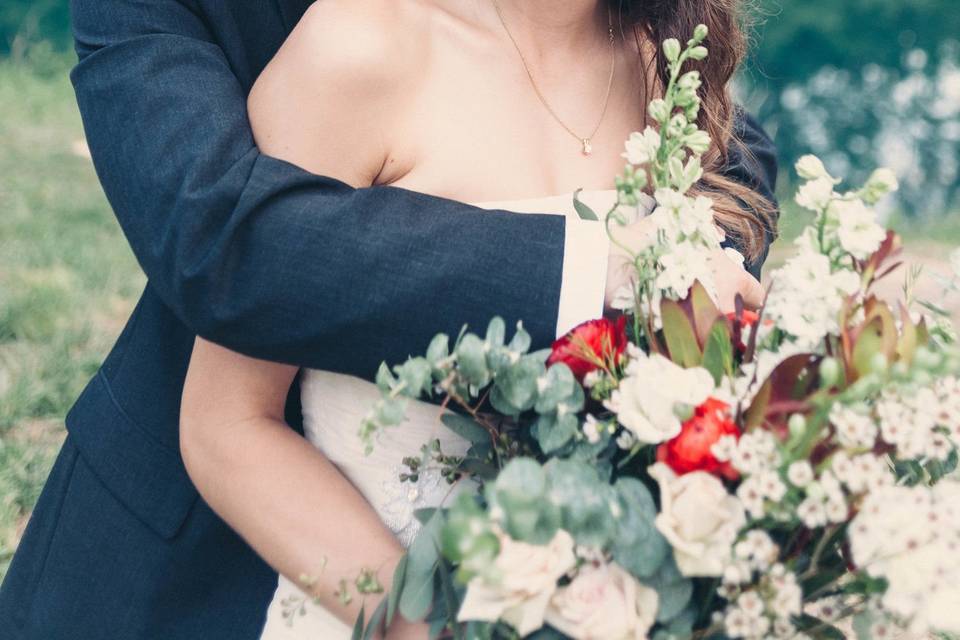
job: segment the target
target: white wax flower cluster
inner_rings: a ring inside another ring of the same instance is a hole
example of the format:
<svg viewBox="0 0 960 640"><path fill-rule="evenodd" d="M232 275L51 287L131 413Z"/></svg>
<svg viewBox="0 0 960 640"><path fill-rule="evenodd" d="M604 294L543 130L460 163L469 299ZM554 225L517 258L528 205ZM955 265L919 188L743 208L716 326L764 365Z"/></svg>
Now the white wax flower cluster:
<svg viewBox="0 0 960 640"><path fill-rule="evenodd" d="M912 487L890 486L871 492L864 501L858 515L853 519L848 534L855 564L874 576L884 578L889 584L881 600L883 610L906 623L911 633L924 634L930 629L953 633L960 632L960 548L960 481L946 479L933 487L918 486Z"/></svg>
<svg viewBox="0 0 960 640"><path fill-rule="evenodd" d="M885 442L896 447L898 458L905 459L927 458L942 461L946 460L952 450L952 442L960 442L960 378L951 376L938 379L928 386L915 385L891 387L884 390L876 405L880 436Z"/></svg>
<svg viewBox="0 0 960 640"><path fill-rule="evenodd" d="M798 632L791 620L802 612L803 594L795 574L787 569L783 564L778 563L771 566L757 582L757 588L743 591L733 600L733 604L726 610L723 619L726 634L732 638L742 638L753 640L772 638L795 639L803 636Z"/></svg>

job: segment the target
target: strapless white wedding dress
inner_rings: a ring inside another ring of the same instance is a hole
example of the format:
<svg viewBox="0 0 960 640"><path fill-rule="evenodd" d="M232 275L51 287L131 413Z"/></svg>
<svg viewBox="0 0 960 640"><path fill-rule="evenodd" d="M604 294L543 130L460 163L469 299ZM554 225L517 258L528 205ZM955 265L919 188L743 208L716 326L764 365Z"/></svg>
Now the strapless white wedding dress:
<svg viewBox="0 0 960 640"><path fill-rule="evenodd" d="M358 432L362 419L379 398L379 392L374 384L358 378L318 370L304 370L301 393L305 435L354 485L404 546L408 546L418 532L419 524L413 514L418 509L440 505L451 498L450 487L437 471L421 473L416 484L399 481L403 457L417 455L423 444L438 438L445 455L462 455L468 445L441 424L439 406L421 402L410 402L406 422L400 426L386 430L379 438L372 454L365 456ZM350 638L351 629L328 610L313 603L293 582L281 576L268 612L261 640L338 640ZM572 194L562 196L477 204L482 208L508 210L519 214L548 212L575 218ZM603 217L615 201L615 191L592 191L579 194L582 201ZM583 301L590 314L600 301ZM491 316L496 314L496 301L490 301ZM580 221L574 219L567 229L576 229ZM413 353L427 345L410 345ZM565 265L563 270L576 269L583 265Z"/></svg>

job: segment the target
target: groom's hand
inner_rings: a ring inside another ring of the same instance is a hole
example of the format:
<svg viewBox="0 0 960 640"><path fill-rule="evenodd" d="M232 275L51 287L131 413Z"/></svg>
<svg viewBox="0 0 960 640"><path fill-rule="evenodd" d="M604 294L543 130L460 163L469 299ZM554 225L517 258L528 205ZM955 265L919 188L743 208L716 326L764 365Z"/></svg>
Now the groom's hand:
<svg viewBox="0 0 960 640"><path fill-rule="evenodd" d="M619 244L611 243L608 261L607 280L605 290L605 309L610 310L618 292L631 285L634 275L632 259L627 250L638 251L647 245L656 230L649 216L627 226L616 228L615 236ZM758 309L764 302L765 292L759 281L733 260L722 250L717 249L711 257L711 261L719 296L719 305L722 312L729 313L735 311L735 300L738 293L742 298L747 309Z"/></svg>

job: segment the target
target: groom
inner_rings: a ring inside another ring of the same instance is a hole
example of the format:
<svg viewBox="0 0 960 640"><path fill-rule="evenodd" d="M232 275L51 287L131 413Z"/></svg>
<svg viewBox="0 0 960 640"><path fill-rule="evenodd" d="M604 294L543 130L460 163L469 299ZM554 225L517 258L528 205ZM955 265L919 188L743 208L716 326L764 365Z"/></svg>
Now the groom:
<svg viewBox="0 0 960 640"><path fill-rule="evenodd" d="M456 331L462 322L484 327L496 299L498 312L512 322L521 317L539 347L553 339L560 304L564 253L581 249L565 243L565 221L560 217L481 212L468 206L386 187L356 190L260 154L252 141L244 106L247 91L309 4L306 0L72 0L78 64L72 76L96 168L112 206L150 282L115 347L67 417L68 436L0 593L0 637L10 640L257 639L277 575L199 499L178 455L178 418L181 387L196 334L255 357L369 377L382 359L398 362L440 330ZM747 119L738 127L753 156L733 155L727 173L770 196L776 168L769 140ZM291 404L290 422L297 424L297 409Z"/></svg>

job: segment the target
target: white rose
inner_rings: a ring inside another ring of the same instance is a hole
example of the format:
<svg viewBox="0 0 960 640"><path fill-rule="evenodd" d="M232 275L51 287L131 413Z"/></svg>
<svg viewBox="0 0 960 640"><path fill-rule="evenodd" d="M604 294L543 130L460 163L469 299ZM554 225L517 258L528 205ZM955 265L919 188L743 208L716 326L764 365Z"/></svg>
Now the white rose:
<svg viewBox="0 0 960 640"><path fill-rule="evenodd" d="M698 406L706 400L714 389L714 380L707 370L700 367L685 369L659 354L648 355L639 352L631 355L631 362L627 369L627 374L607 404L608 408L617 414L618 421L643 443L654 444L671 439L680 433L682 423L676 412L678 408Z"/></svg>
<svg viewBox="0 0 960 640"><path fill-rule="evenodd" d="M570 584L559 589L551 600L546 616L546 622L562 633L576 640L644 640L656 617L658 605L658 595L654 590L638 582L633 576L615 564L589 565L583 567Z"/></svg>
<svg viewBox="0 0 960 640"><path fill-rule="evenodd" d="M795 200L800 206L813 211L820 211L824 209L834 197L834 182L828 177L822 177L810 181L801 186L796 195Z"/></svg>
<svg viewBox="0 0 960 640"><path fill-rule="evenodd" d="M560 529L548 545L535 545L516 541L505 534L499 534L500 551L494 565L498 579L494 582L479 576L471 579L458 615L458 621L478 620L491 622L501 620L514 627L522 637L543 626L545 613L551 597L556 590L558 580L575 566L574 542L570 534Z"/></svg>
<svg viewBox="0 0 960 640"><path fill-rule="evenodd" d="M731 557L731 550L739 531L746 523L745 511L740 501L734 496L729 494L720 480L707 472L697 471L678 476L667 464L657 463L648 468L649 474L659 483L661 499L661 509L655 520L656 527L666 538L673 548L676 562L681 573L686 576L721 576Z"/></svg>

